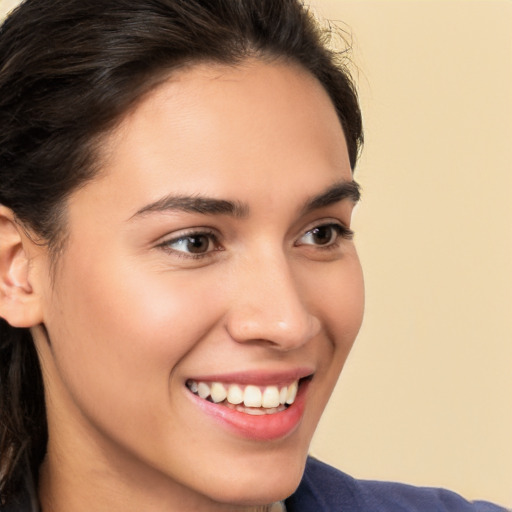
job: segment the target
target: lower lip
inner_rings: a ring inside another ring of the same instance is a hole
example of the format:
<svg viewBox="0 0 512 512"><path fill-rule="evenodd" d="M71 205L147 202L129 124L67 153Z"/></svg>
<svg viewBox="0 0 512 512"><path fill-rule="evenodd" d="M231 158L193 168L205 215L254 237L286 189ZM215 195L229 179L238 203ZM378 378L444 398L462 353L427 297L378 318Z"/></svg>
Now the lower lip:
<svg viewBox="0 0 512 512"><path fill-rule="evenodd" d="M212 417L219 423L237 435L248 439L266 441L281 439L289 435L296 430L302 418L305 407L306 392L310 380L301 382L295 401L283 411L271 414L259 415L252 415L231 409L225 406L216 404L200 398L187 390L188 394L201 409L205 413Z"/></svg>

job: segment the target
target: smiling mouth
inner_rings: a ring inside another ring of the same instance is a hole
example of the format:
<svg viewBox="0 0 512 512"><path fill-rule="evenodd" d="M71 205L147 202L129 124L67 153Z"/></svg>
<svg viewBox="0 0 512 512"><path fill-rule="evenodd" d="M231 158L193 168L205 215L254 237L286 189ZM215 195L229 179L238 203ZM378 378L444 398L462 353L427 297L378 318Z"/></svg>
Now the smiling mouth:
<svg viewBox="0 0 512 512"><path fill-rule="evenodd" d="M285 386L269 385L271 386L242 385L234 383L206 382L189 379L186 383L187 388L195 395L207 401L244 413L254 415L265 415L278 413L285 410L294 403L301 381L306 379L296 380Z"/></svg>

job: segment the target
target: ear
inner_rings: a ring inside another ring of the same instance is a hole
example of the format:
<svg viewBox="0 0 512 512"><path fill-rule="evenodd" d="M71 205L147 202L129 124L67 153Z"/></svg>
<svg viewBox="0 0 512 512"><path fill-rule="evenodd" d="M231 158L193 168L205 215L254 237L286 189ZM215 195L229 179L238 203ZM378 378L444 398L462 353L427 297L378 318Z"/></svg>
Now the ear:
<svg viewBox="0 0 512 512"><path fill-rule="evenodd" d="M28 245L33 244L16 221L15 217L12 211L4 206L0 205L0 317L6 320L11 326L27 328L32 327L42 322L41 305L40 299L33 289L30 280L30 263Z"/></svg>

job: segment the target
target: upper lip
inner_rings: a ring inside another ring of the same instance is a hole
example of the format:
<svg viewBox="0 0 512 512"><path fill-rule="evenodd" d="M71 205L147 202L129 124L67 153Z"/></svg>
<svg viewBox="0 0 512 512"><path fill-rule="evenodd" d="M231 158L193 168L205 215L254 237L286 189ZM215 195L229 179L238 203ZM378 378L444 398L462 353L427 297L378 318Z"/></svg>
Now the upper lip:
<svg viewBox="0 0 512 512"><path fill-rule="evenodd" d="M279 385L285 385L303 378L312 376L314 372L311 367L298 367L290 369L277 371L259 370L243 371L219 374L213 374L194 376L189 378L189 380L208 382L217 382L229 384L254 385L260 386Z"/></svg>

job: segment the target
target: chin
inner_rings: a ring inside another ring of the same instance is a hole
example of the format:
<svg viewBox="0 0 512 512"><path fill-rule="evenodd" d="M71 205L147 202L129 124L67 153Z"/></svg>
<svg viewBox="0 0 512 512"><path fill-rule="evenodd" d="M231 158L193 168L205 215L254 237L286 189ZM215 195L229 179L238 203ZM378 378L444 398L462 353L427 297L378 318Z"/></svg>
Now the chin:
<svg viewBox="0 0 512 512"><path fill-rule="evenodd" d="M294 493L300 482L303 473L303 469L296 474L287 474L287 472L282 473L272 478L265 475L247 475L242 479L234 481L228 482L227 487L223 492L219 489L215 490L210 497L215 502L241 506L257 506L266 505L283 500L287 498Z"/></svg>
<svg viewBox="0 0 512 512"><path fill-rule="evenodd" d="M210 479L208 493L213 501L232 505L247 506L265 505L285 499L295 492L303 476L307 454L300 454L296 453L289 455L282 453L278 448L275 453L269 452L258 461L250 457L232 465L232 471L223 472L218 476L223 479ZM245 456L240 454L241 459Z"/></svg>

